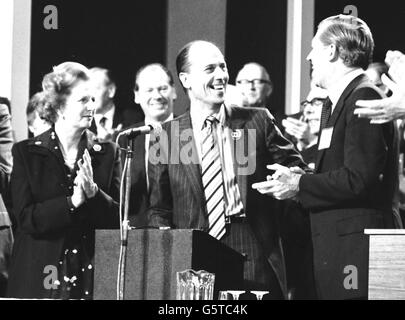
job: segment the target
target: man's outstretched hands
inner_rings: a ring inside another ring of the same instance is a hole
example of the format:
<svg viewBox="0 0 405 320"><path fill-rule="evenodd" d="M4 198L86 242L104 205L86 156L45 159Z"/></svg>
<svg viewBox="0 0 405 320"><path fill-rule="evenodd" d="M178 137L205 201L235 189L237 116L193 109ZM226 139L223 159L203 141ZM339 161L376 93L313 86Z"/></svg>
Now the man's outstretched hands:
<svg viewBox="0 0 405 320"><path fill-rule="evenodd" d="M371 119L370 123L376 124L380 124L388 122L396 119L405 117L405 87L402 87L388 78L385 74L381 78L383 83L393 92L392 96L390 97L379 100L359 100L356 102L356 106L361 107L354 110L354 114L356 114L360 117L367 118Z"/></svg>
<svg viewBox="0 0 405 320"><path fill-rule="evenodd" d="M292 199L296 198L297 194L299 190L299 181L301 177L305 173L302 169L298 167L294 167L290 168L277 164L267 165L268 169L276 171L272 175L267 176L267 181L261 182L256 183L251 186L262 194L266 194L275 198L279 200Z"/></svg>

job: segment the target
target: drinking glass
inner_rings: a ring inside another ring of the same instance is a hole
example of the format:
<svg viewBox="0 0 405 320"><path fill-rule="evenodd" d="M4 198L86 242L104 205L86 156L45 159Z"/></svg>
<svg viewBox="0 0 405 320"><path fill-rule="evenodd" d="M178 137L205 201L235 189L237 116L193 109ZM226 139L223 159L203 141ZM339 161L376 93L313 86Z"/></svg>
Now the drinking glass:
<svg viewBox="0 0 405 320"><path fill-rule="evenodd" d="M240 295L244 293L245 293L245 291L235 290L229 290L228 293L231 294L233 299L231 300L239 300Z"/></svg>
<svg viewBox="0 0 405 320"><path fill-rule="evenodd" d="M219 291L219 300L231 300L230 295L228 292L229 291Z"/></svg>
<svg viewBox="0 0 405 320"><path fill-rule="evenodd" d="M264 295L269 293L269 291L249 291L256 296L256 300L263 300L263 297Z"/></svg>
<svg viewBox="0 0 405 320"><path fill-rule="evenodd" d="M191 269L189 269L176 273L177 283L176 300L213 300L213 296L215 279L215 274L204 271L206 270L195 271Z"/></svg>

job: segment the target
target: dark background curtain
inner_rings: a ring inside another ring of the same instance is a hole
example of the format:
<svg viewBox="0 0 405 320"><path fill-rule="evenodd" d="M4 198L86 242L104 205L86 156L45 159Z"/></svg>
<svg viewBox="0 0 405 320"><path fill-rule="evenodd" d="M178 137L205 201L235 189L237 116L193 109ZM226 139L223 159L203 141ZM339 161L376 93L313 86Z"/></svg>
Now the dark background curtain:
<svg viewBox="0 0 405 320"><path fill-rule="evenodd" d="M142 113L139 107L133 101L134 76L137 69L146 64L154 62L165 63L166 51L166 27L167 23L166 6L166 0L152 1L136 1L118 0L112 1L80 0L33 0L32 5L32 29L30 91L31 95L40 90L43 75L51 71L53 66L65 61L77 61L89 67L97 66L110 69L117 85L116 102L117 109L136 108L139 112L141 121ZM58 30L46 30L43 25L45 15L43 11L46 5L55 5L58 10Z"/></svg>
<svg viewBox="0 0 405 320"><path fill-rule="evenodd" d="M52 67L64 61L77 61L89 67L99 66L110 69L117 85L116 104L118 109L131 108L137 110L141 120L142 116L140 109L133 101L134 76L137 69L143 65L154 62L165 63L166 59L167 25L167 0L135 1L118 0L106 2L93 0L32 0L31 70L30 79L30 91L31 95L40 90L43 75L51 71ZM225 53L228 64L231 84L235 84L235 78L238 71L245 63L253 61L260 63L268 70L274 84L274 91L269 102L269 109L279 120L284 113L285 95L286 50L287 0L228 0L227 5ZM368 23L373 33L376 44L374 61L383 61L387 50L392 48L405 52L405 43L402 34L405 29L405 1L387 0L383 2L375 2L364 0L341 0L325 1L315 0L315 26L327 16L343 13L347 4L356 6L359 16ZM55 5L58 10L58 30L46 30L43 25L45 15L43 11L46 5Z"/></svg>

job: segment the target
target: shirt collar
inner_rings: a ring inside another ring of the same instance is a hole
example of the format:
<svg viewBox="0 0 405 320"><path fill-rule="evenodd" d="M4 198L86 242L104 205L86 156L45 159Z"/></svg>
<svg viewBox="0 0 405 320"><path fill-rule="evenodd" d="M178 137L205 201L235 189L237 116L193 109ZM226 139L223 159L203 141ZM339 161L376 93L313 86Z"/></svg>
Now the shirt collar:
<svg viewBox="0 0 405 320"><path fill-rule="evenodd" d="M153 124L158 123L160 122L147 118L145 118L144 123L145 121L145 125ZM164 121L161 123L164 123L170 121L174 119L174 117L173 113L171 113L168 118Z"/></svg>
<svg viewBox="0 0 405 320"><path fill-rule="evenodd" d="M342 77L342 78L329 88L327 89L328 93L328 95L334 107L336 105L339 99L343 92L350 83L351 82L360 75L364 73L363 69L359 68L352 71L351 71Z"/></svg>
<svg viewBox="0 0 405 320"><path fill-rule="evenodd" d="M207 117L203 115L201 115L201 113L190 111L190 115L194 129L197 129L202 130L204 125L204 123ZM225 106L226 105L222 104L219 111L211 115L216 118L221 125L224 126L225 124L226 117Z"/></svg>

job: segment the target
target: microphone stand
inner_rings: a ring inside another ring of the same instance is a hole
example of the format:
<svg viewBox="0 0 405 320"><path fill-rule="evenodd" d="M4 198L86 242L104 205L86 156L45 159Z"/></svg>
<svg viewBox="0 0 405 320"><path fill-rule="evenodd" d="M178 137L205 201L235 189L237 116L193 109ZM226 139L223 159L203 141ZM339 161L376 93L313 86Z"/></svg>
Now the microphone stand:
<svg viewBox="0 0 405 320"><path fill-rule="evenodd" d="M137 134L132 134L127 136L128 142L126 153L126 161L125 159L126 167L125 176L122 177L125 179L124 190L125 190L124 207L124 213L123 220L119 222L122 223L121 239L120 250L120 257L118 269L118 285L117 300L124 300L125 292L125 284L127 252L128 238L129 222L128 218L129 208L129 203L131 187L131 168L134 152L134 139Z"/></svg>

